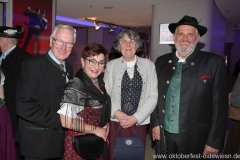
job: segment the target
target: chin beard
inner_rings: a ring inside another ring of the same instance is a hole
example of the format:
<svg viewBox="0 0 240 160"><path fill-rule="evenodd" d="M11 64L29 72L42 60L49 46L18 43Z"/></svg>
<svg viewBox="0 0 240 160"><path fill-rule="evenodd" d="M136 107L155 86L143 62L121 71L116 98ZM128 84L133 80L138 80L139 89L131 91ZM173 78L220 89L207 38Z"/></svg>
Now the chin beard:
<svg viewBox="0 0 240 160"><path fill-rule="evenodd" d="M175 46L179 55L183 57L185 57L191 53L195 48L197 43L193 42L195 43L191 43L189 47L185 49L182 49L179 44L180 43L175 42Z"/></svg>

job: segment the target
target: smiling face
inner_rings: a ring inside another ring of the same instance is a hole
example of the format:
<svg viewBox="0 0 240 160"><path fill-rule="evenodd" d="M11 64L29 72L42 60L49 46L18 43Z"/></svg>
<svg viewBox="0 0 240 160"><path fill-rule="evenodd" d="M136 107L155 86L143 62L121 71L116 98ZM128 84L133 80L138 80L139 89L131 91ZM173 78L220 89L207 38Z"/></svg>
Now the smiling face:
<svg viewBox="0 0 240 160"><path fill-rule="evenodd" d="M93 56L87 57L86 59L82 58L81 59L82 67L83 67L85 72L90 79L93 80L97 79L97 78L104 70L105 62L105 58L104 54L101 53L101 54Z"/></svg>
<svg viewBox="0 0 240 160"><path fill-rule="evenodd" d="M68 47L67 48L66 43L64 43L61 45L56 44L56 41L53 40L53 38L57 40L63 41L63 42L73 43L74 39L74 36L72 32L68 29L59 28L56 32L52 39L52 37L50 37L50 44L51 50L53 54L60 63L62 63L70 54L72 50L72 47Z"/></svg>
<svg viewBox="0 0 240 160"><path fill-rule="evenodd" d="M175 43L176 48L180 57L183 58L184 58L188 55L195 49L196 45L200 39L200 37L198 34L196 37L196 28L192 26L188 25L181 25L177 28L177 32L173 35L173 39Z"/></svg>
<svg viewBox="0 0 240 160"><path fill-rule="evenodd" d="M137 50L136 43L133 39L131 39L125 34L120 40L120 45L119 50L123 56L123 58L127 61L133 61L135 58L134 59L136 51Z"/></svg>

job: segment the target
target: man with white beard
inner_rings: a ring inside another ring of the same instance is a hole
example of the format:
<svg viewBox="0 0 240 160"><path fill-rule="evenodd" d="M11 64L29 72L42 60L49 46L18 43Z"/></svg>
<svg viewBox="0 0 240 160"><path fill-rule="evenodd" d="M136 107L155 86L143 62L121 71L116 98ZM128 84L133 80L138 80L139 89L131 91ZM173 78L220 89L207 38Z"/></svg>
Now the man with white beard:
<svg viewBox="0 0 240 160"><path fill-rule="evenodd" d="M173 38L176 48L176 52L166 54L157 58L156 63L156 68L158 79L158 104L151 116L151 124L153 140L156 140L156 154L162 154L167 153L169 159L177 159L210 158L210 155L216 155L223 148L226 129L228 110L228 76L224 58L213 53L201 51L196 48L196 46L202 36L207 32L207 28L198 24L198 21L193 17L185 16L177 23L170 23L169 28L170 32L173 33Z"/></svg>

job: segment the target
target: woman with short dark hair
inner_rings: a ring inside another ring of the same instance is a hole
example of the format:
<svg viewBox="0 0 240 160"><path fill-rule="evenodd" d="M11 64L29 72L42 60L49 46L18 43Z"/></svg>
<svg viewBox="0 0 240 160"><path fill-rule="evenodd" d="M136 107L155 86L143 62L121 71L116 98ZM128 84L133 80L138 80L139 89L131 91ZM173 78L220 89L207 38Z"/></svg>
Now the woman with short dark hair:
<svg viewBox="0 0 240 160"><path fill-rule="evenodd" d="M111 104L110 98L105 90L103 81L100 75L104 70L105 66L105 59L107 54L107 50L100 44L95 43L91 43L84 48L82 55L81 61L82 65L82 69L79 70L74 78L68 82L65 88L63 97L62 98L61 107L59 111L62 126L68 129L65 136L65 150L63 160L81 160L84 158L79 155L75 151L72 144L74 137L79 135L84 136L87 134L94 134L98 137L101 137L105 142L107 138L109 131L109 127L108 122L110 118L110 114ZM100 155L96 159L102 159L105 157ZM95 151L89 150L90 154ZM80 145L84 147L84 144L80 144Z"/></svg>

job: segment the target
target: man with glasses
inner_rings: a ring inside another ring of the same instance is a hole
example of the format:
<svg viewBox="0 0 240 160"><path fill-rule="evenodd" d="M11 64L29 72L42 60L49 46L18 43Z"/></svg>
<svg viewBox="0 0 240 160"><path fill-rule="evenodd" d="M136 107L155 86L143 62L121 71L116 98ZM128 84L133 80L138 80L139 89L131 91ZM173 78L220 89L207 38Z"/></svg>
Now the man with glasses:
<svg viewBox="0 0 240 160"><path fill-rule="evenodd" d="M61 158L63 151L64 131L61 125L59 115L57 111L60 107L60 103L63 93L63 89L67 81L72 78L73 69L65 60L70 54L76 39L76 32L71 26L59 24L54 29L50 38L50 45L51 49L44 55L31 58L23 63L17 87L17 92L16 96L17 100L17 113L19 117L20 151L25 160L32 160L45 159L56 160Z"/></svg>

